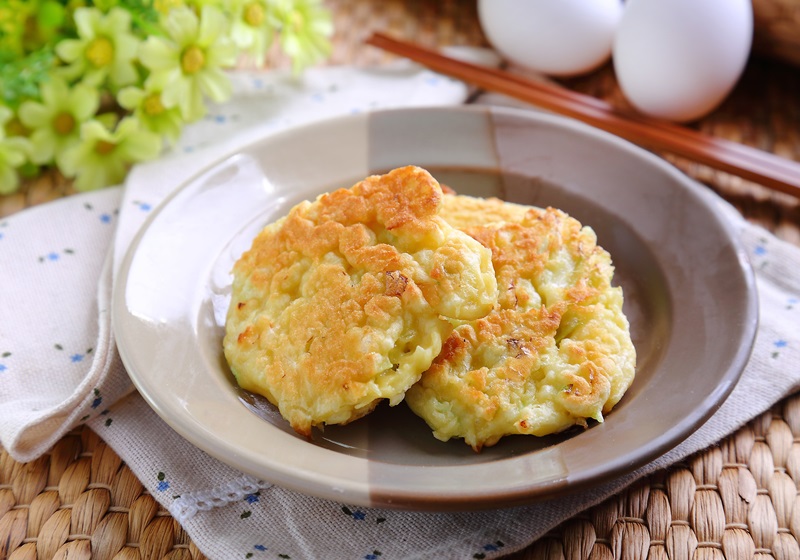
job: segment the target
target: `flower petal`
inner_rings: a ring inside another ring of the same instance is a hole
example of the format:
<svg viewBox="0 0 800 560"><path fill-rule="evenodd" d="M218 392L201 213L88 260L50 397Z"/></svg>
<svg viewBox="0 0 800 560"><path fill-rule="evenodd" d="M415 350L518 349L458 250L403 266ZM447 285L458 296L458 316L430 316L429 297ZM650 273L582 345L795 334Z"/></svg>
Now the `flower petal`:
<svg viewBox="0 0 800 560"><path fill-rule="evenodd" d="M331 36L334 31L334 27L333 22L329 19L325 18L323 19L317 19L311 22L310 26L309 31L326 38Z"/></svg>
<svg viewBox="0 0 800 560"><path fill-rule="evenodd" d="M122 89L116 94L117 102L124 108L131 111L137 108L146 95L144 90L130 86Z"/></svg>
<svg viewBox="0 0 800 560"><path fill-rule="evenodd" d="M114 142L115 139L110 131L100 122L96 120L92 120L85 123L81 126L80 135L82 142L92 142L100 140L110 142Z"/></svg>
<svg viewBox="0 0 800 560"><path fill-rule="evenodd" d="M109 66L105 66L91 69L87 68L83 71L83 76L81 82L84 86L99 88L109 74Z"/></svg>
<svg viewBox="0 0 800 560"><path fill-rule="evenodd" d="M167 17L163 20L163 26L171 38L182 48L194 42L197 37L199 24L198 19L194 12L190 9L186 7L180 7L171 11Z"/></svg>
<svg viewBox="0 0 800 560"><path fill-rule="evenodd" d="M95 114L99 106L99 92L94 88L81 84L77 84L69 94L69 106L72 110L72 114L79 122L83 122Z"/></svg>
<svg viewBox="0 0 800 560"><path fill-rule="evenodd" d="M182 116L189 122L193 122L202 118L206 113L206 107L204 103L200 87L196 86L188 89L186 96L182 98L179 104Z"/></svg>
<svg viewBox="0 0 800 560"><path fill-rule="evenodd" d="M256 64L261 68L265 63L265 56L272 42L273 37L272 33L260 28L255 34L252 46L251 45L250 52L251 56L255 59Z"/></svg>
<svg viewBox="0 0 800 560"><path fill-rule="evenodd" d="M244 48L248 47L252 44L256 30L246 24L240 20L238 20L232 23L230 31L230 35L237 46Z"/></svg>
<svg viewBox="0 0 800 560"><path fill-rule="evenodd" d="M77 144L65 149L59 154L58 163L59 168L63 175L68 178L74 177L78 169L80 159L87 148L79 143Z"/></svg>
<svg viewBox="0 0 800 560"><path fill-rule="evenodd" d="M103 186L114 186L119 184L124 180L127 170L127 166L125 161L118 157L113 157L106 167L107 174L106 179L106 184Z"/></svg>
<svg viewBox="0 0 800 560"><path fill-rule="evenodd" d="M112 65L109 73L109 77L112 84L115 88L117 88L134 83L137 80L138 76L134 67L129 61L118 61Z"/></svg>
<svg viewBox="0 0 800 560"><path fill-rule="evenodd" d="M139 45L138 52L138 56L141 63L151 71L167 70L178 66L179 62L179 51L174 45L163 39L155 37L150 37Z"/></svg>
<svg viewBox="0 0 800 560"><path fill-rule="evenodd" d="M214 66L231 67L235 66L238 52L236 47L233 41L227 39L221 40L207 50L208 62L209 66Z"/></svg>
<svg viewBox="0 0 800 560"><path fill-rule="evenodd" d="M141 41L134 36L126 33L126 34L119 35L114 38L115 52L115 57L118 60L130 61L136 58L139 45Z"/></svg>
<svg viewBox="0 0 800 560"><path fill-rule="evenodd" d="M83 7L75 10L74 15L74 19L78 32L79 36L85 39L91 39L95 37L95 30L100 22L101 12L94 8L87 8Z"/></svg>
<svg viewBox="0 0 800 560"><path fill-rule="evenodd" d="M4 160L7 165L15 168L21 166L28 158L28 151L26 148L26 142L20 138L11 138L4 140L0 140L0 165Z"/></svg>
<svg viewBox="0 0 800 560"><path fill-rule="evenodd" d="M135 162L150 160L156 158L161 151L162 143L159 136L148 131L141 130L131 135L119 146L128 161Z"/></svg>
<svg viewBox="0 0 800 560"><path fill-rule="evenodd" d="M182 117L188 122L192 122L197 120L205 115L206 111L199 84L194 80L182 76L169 83L168 87L162 91L161 97L163 105L168 108L179 107Z"/></svg>
<svg viewBox="0 0 800 560"><path fill-rule="evenodd" d="M140 128L138 119L131 117L126 117L119 122L113 133L114 141L116 143L126 138L130 135L136 133Z"/></svg>
<svg viewBox="0 0 800 560"><path fill-rule="evenodd" d="M73 62L79 58L82 55L86 45L84 41L73 39L64 39L57 43L55 50L58 56L67 63Z"/></svg>
<svg viewBox="0 0 800 560"><path fill-rule="evenodd" d="M225 73L219 69L211 67L197 75L197 80L203 92L213 100L219 102L225 101L231 96L232 90L231 82Z"/></svg>
<svg viewBox="0 0 800 560"><path fill-rule="evenodd" d="M145 81L144 88L147 92L161 92L165 90L168 84L171 84L176 79L180 78L180 71L177 67L171 70L155 72L150 74Z"/></svg>
<svg viewBox="0 0 800 560"><path fill-rule="evenodd" d="M104 19L104 27L115 34L120 35L129 31L131 24L131 15L127 10L117 7L113 7L108 13Z"/></svg>
<svg viewBox="0 0 800 560"><path fill-rule="evenodd" d="M182 99L186 98L190 94L191 84L190 80L180 75L178 75L168 82L168 87L162 90L161 99L165 107L174 107L179 105ZM161 73L157 78L154 83L164 83Z"/></svg>
<svg viewBox="0 0 800 560"><path fill-rule="evenodd" d="M180 137L183 127L184 122L180 115L179 111L174 111L170 110L159 121L155 130L157 132L165 136L170 143L174 145Z"/></svg>
<svg viewBox="0 0 800 560"><path fill-rule="evenodd" d="M62 136L52 135L56 143L54 151L54 159L57 164L59 164L61 154L66 150L76 145L81 145L79 134L70 134L72 135Z"/></svg>
<svg viewBox="0 0 800 560"><path fill-rule="evenodd" d="M39 128L32 133L30 137L31 147L30 158L33 163L40 164L45 164L52 161L56 147L56 139L53 132L48 128Z"/></svg>
<svg viewBox="0 0 800 560"><path fill-rule="evenodd" d="M227 26L227 20L224 14L212 6L207 5L202 8L199 32L197 40L200 45L205 46L210 46L223 34Z"/></svg>
<svg viewBox="0 0 800 560"><path fill-rule="evenodd" d="M40 88L41 97L46 106L53 108L59 108L63 106L69 93L69 88L66 82L58 76L50 76L50 79L42 84Z"/></svg>
<svg viewBox="0 0 800 560"><path fill-rule="evenodd" d="M14 150L23 153L26 158L27 158L30 152L30 142L28 138L21 137L16 137L6 138L6 145Z"/></svg>
<svg viewBox="0 0 800 560"><path fill-rule="evenodd" d="M0 194L10 194L15 192L19 184L19 176L15 169L9 166L3 165L1 160L0 162Z"/></svg>
<svg viewBox="0 0 800 560"><path fill-rule="evenodd" d="M28 128L37 128L45 125L52 115L52 112L42 104L34 101L25 101L19 106L18 115L23 124Z"/></svg>
<svg viewBox="0 0 800 560"><path fill-rule="evenodd" d="M74 186L76 190L84 192L99 189L108 186L107 176L107 172L104 166L96 163L93 165L87 162L80 166L76 169Z"/></svg>

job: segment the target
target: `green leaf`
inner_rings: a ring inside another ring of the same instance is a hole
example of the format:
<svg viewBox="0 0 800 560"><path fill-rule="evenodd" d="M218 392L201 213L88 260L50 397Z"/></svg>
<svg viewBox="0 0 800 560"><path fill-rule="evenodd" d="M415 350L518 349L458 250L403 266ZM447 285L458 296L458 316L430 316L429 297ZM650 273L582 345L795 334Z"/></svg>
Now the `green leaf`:
<svg viewBox="0 0 800 560"><path fill-rule="evenodd" d="M106 13L114 7L120 3L115 0L94 0L94 6L101 10L102 12Z"/></svg>
<svg viewBox="0 0 800 560"><path fill-rule="evenodd" d="M49 72L55 65L56 58L52 47L44 47L21 58L16 58L0 64L0 92L2 92L2 99L10 108L15 109L23 101L27 99L38 99L40 85L47 80Z"/></svg>
<svg viewBox="0 0 800 560"><path fill-rule="evenodd" d="M20 174L23 178L30 178L38 176L41 170L39 166L30 162L26 162L18 170Z"/></svg>
<svg viewBox="0 0 800 560"><path fill-rule="evenodd" d="M6 0L0 3L0 69L4 63L24 55L24 49L23 44L26 31L26 22L33 9L32 2L28 3L24 3L19 0Z"/></svg>
<svg viewBox="0 0 800 560"><path fill-rule="evenodd" d="M66 20L66 11L63 5L55 1L49 1L41 2L37 15L37 21L40 26L46 28L55 28L64 24Z"/></svg>
<svg viewBox="0 0 800 560"><path fill-rule="evenodd" d="M144 38L150 35L164 36L164 32L159 23L160 14L153 6L152 0L118 0L117 4L125 9L131 14L133 31Z"/></svg>

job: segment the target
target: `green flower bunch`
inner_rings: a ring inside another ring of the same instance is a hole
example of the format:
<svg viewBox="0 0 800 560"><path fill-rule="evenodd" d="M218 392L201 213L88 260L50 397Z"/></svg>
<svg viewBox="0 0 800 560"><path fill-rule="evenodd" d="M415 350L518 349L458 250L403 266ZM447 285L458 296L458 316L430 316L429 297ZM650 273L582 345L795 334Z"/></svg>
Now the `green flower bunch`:
<svg viewBox="0 0 800 560"><path fill-rule="evenodd" d="M175 144L185 124L204 118L207 101L223 102L231 96L231 82L226 72L247 57L260 67L275 41L290 59L296 72L326 56L330 50L331 16L318 0L4 0L0 7L0 195L17 191L21 180L54 166L80 190L91 190L121 182L131 164L158 157L165 145Z"/></svg>

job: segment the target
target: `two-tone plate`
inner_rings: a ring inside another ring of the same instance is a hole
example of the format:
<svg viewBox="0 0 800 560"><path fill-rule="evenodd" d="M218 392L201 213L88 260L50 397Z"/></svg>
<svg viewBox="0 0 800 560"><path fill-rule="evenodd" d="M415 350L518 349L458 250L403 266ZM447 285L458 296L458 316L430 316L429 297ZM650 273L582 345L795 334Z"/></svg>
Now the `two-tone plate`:
<svg viewBox="0 0 800 560"><path fill-rule="evenodd" d="M125 259L114 294L113 321L121 356L138 390L164 420L195 445L228 464L269 481L313 495L361 505L436 510L496 507L528 502L593 485L636 468L678 444L714 412L733 388L748 358L757 324L757 304L752 274L741 247L710 194L662 160L616 137L563 118L509 109L460 107L384 111L331 120L268 136L199 173L160 206L137 237ZM310 442L296 435L271 407L238 391L220 349L234 263L264 225L285 214L294 204L335 188L347 187L370 174L409 164L420 165L459 193L501 197L515 202L563 209L596 231L600 244L612 254L638 354L637 380L603 424L546 438L512 436L476 455L461 441L436 441L425 424L404 407L384 408L349 426L327 428Z"/></svg>

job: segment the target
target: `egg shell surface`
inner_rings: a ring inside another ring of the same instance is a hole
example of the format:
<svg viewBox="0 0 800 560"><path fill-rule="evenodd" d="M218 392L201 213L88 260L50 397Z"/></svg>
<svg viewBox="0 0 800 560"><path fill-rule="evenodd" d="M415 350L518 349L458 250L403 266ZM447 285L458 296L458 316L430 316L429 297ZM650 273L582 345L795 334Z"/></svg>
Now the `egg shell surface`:
<svg viewBox="0 0 800 560"><path fill-rule="evenodd" d="M492 46L510 61L523 67L549 75L560 76L578 75L589 72L607 61L611 53L614 35L622 14L622 4L620 0L479 0L478 7L479 18L484 32Z"/></svg>
<svg viewBox="0 0 800 560"><path fill-rule="evenodd" d="M639 110L648 115L674 121L690 121L706 115L720 104L734 87L744 68L751 49L753 29L752 5L749 0L628 0L613 46L613 65L620 87L628 101Z"/></svg>

